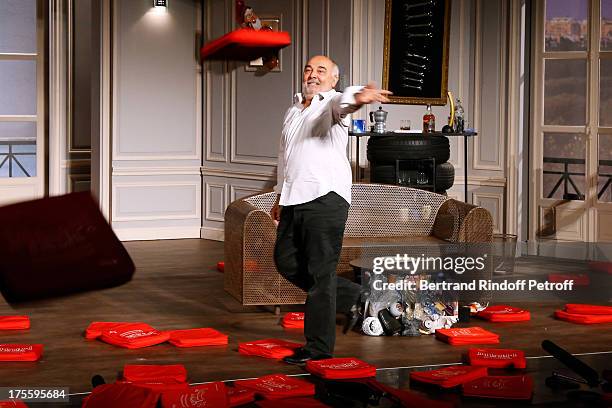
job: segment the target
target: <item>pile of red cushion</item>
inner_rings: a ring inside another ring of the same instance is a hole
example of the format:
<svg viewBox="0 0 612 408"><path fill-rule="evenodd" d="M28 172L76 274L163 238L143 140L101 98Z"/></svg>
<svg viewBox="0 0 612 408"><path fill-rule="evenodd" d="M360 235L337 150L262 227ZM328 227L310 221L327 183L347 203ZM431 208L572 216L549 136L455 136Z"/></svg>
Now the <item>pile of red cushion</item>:
<svg viewBox="0 0 612 408"><path fill-rule="evenodd" d="M310 373L326 379L348 379L372 377L376 377L376 367L358 359L351 357L349 358L334 358L319 360L311 360L306 363L306 370Z"/></svg>
<svg viewBox="0 0 612 408"><path fill-rule="evenodd" d="M435 335L437 339L453 345L485 344L499 344L499 335L479 327L470 327L468 328L460 328L440 329L436 330Z"/></svg>
<svg viewBox="0 0 612 408"><path fill-rule="evenodd" d="M584 304L566 304L564 310L555 310L555 317L558 319L579 324L589 324L608 323L612 323L612 306L604 306Z"/></svg>
<svg viewBox="0 0 612 408"><path fill-rule="evenodd" d="M43 344L20 344L0 344L0 362L28 362L37 361L42 357L43 349ZM25 330L30 328L30 320L28 316L0 316L0 330Z"/></svg>

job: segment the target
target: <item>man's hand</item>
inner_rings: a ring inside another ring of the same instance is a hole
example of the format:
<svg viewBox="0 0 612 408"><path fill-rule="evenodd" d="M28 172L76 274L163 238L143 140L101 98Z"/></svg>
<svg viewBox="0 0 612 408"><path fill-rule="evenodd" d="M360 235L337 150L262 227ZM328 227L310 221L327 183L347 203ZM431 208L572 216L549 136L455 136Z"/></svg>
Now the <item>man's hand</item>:
<svg viewBox="0 0 612 408"><path fill-rule="evenodd" d="M277 195L276 201L275 202L271 210L270 215L271 213L271 218L276 221L280 221L280 215L282 208L279 204L280 199L280 195Z"/></svg>
<svg viewBox="0 0 612 408"><path fill-rule="evenodd" d="M371 82L363 88L361 92L355 94L355 100L357 105L361 105L368 104L375 102L387 103L390 100L386 97L393 93L387 90L378 89L375 82Z"/></svg>

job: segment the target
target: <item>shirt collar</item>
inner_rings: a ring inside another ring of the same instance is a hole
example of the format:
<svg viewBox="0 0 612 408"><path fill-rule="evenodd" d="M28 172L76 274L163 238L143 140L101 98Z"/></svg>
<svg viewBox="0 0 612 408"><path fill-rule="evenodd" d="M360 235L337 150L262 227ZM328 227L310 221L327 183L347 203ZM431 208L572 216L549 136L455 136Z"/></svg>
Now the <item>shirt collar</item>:
<svg viewBox="0 0 612 408"><path fill-rule="evenodd" d="M323 92L318 93L313 99L318 98L318 100L322 100L327 98L331 96L336 93L336 90L332 88L331 90ZM297 103L302 103L302 102L304 98L302 93L296 93L294 96L294 103L299 104Z"/></svg>

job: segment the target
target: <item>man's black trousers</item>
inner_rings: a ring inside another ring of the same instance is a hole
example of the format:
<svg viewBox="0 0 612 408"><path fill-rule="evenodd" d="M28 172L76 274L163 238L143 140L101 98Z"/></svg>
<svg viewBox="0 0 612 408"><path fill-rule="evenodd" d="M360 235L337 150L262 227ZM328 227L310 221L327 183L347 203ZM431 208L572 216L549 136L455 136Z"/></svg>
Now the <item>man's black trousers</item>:
<svg viewBox="0 0 612 408"><path fill-rule="evenodd" d="M335 192L331 192L308 203L282 207L274 255L278 271L288 280L307 292L304 330L306 341L305 349L315 355L334 355L336 313L348 313L353 305L359 300L361 286L344 278L336 277L336 269L342 245L342 241L349 208L348 202Z"/></svg>

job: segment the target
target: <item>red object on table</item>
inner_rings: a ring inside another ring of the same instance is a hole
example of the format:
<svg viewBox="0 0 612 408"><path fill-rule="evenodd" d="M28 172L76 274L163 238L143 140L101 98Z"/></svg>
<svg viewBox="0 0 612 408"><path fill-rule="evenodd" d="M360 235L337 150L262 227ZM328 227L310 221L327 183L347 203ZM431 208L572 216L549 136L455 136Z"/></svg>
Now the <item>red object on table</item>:
<svg viewBox="0 0 612 408"><path fill-rule="evenodd" d="M28 316L0 316L0 330L22 330L30 328L30 320Z"/></svg>
<svg viewBox="0 0 612 408"><path fill-rule="evenodd" d="M452 345L487 344L499 344L499 335L478 327L470 327L468 328L460 328L440 329L436 330L435 335L437 339L448 343Z"/></svg>
<svg viewBox="0 0 612 408"><path fill-rule="evenodd" d="M244 61L251 61L279 50L291 44L291 39L289 33L284 31L255 30L242 28L235 30L207 43L201 48L200 53L202 59L213 60L226 59Z"/></svg>
<svg viewBox="0 0 612 408"><path fill-rule="evenodd" d="M568 313L564 311L560 310L555 310L555 317L558 319L574 323L581 324L593 324L612 323L612 315L597 315L599 314L591 315Z"/></svg>
<svg viewBox="0 0 612 408"><path fill-rule="evenodd" d="M518 369L522 369L526 368L526 361L524 352L520 350L508 349L494 349L474 348L470 348L468 352L468 360L470 365L475 366L482 366L492 368L502 368L513 367Z"/></svg>
<svg viewBox="0 0 612 408"><path fill-rule="evenodd" d="M497 305L493 306L489 306L484 310L477 313L476 316L483 319L493 322L511 322L526 321L530 320L530 312L526 310L517 307L501 305Z"/></svg>
<svg viewBox="0 0 612 408"><path fill-rule="evenodd" d="M294 354L295 350L303 346L298 343L286 341L278 339L264 339L266 340L261 340L239 344L239 353L245 355L257 356L267 358L276 359L280 359Z"/></svg>
<svg viewBox="0 0 612 408"><path fill-rule="evenodd" d="M523 375L519 376L486 376L463 384L463 395L473 397L524 400L530 399L533 393L533 379L528 375Z"/></svg>
<svg viewBox="0 0 612 408"><path fill-rule="evenodd" d="M41 358L43 351L43 344L0 344L0 362L30 362L37 361Z"/></svg>
<svg viewBox="0 0 612 408"><path fill-rule="evenodd" d="M427 371L410 372L410 379L431 384L438 385L444 388L451 388L462 384L488 375L487 367L459 366L448 366L443 368Z"/></svg>
<svg viewBox="0 0 612 408"><path fill-rule="evenodd" d="M224 261L220 261L218 262L216 267L219 272L224 272Z"/></svg>
<svg viewBox="0 0 612 408"><path fill-rule="evenodd" d="M304 320L305 314L302 312L289 312L291 313L286 313L282 320L281 325L285 328L289 328L304 329Z"/></svg>
<svg viewBox="0 0 612 408"><path fill-rule="evenodd" d="M348 379L372 377L376 377L376 367L363 361L351 357L349 358L335 358L319 360L311 360L306 363L306 370L312 374L319 376L326 379Z"/></svg>
<svg viewBox="0 0 612 408"><path fill-rule="evenodd" d="M161 383L168 384L185 383L187 380L187 371L183 365L178 364L176 365L125 365L123 371L123 377L126 381L136 383Z"/></svg>
<svg viewBox="0 0 612 408"><path fill-rule="evenodd" d="M86 329L84 335L86 339L91 340L96 339L101 336L102 332L106 330L109 330L119 325L126 324L130 324L130 322L92 322ZM131 324L143 324L145 323L135 322Z"/></svg>
<svg viewBox="0 0 612 408"><path fill-rule="evenodd" d="M195 329L175 330L169 332L170 337L168 342L178 347L214 346L219 345L228 345L228 335L222 333L212 328L197 328Z"/></svg>
<svg viewBox="0 0 612 408"><path fill-rule="evenodd" d="M227 393L229 400L230 407L233 407L242 405L247 404L255 400L255 394L252 390L245 388L241 389L237 389L234 387L226 387Z"/></svg>
<svg viewBox="0 0 612 408"><path fill-rule="evenodd" d="M191 408L204 407L225 408L230 406L225 384L221 382L212 383L194 386L188 388L184 390L171 391L163 392L161 398L161 404L162 408Z"/></svg>
<svg viewBox="0 0 612 408"><path fill-rule="evenodd" d="M565 311L568 313L578 314L593 315L612 315L612 306L593 305L587 304L565 304Z"/></svg>
<svg viewBox="0 0 612 408"><path fill-rule="evenodd" d="M104 330L100 336L100 340L113 345L130 349L146 347L166 342L169 338L169 333L159 331L144 323L126 323L114 327L108 330Z"/></svg>
<svg viewBox="0 0 612 408"><path fill-rule="evenodd" d="M122 383L105 384L95 387L92 392L83 402L82 408L132 408L136 407L141 408L156 408L160 395L158 391L130 384Z"/></svg>
<svg viewBox="0 0 612 408"><path fill-rule="evenodd" d="M315 387L313 383L287 376L287 375L274 374L265 376L252 380L236 381L234 385L237 388L246 388L252 390L258 395L265 399L275 399L295 397L310 396L315 395Z"/></svg>

